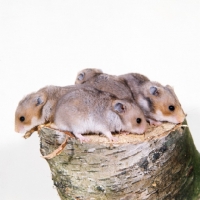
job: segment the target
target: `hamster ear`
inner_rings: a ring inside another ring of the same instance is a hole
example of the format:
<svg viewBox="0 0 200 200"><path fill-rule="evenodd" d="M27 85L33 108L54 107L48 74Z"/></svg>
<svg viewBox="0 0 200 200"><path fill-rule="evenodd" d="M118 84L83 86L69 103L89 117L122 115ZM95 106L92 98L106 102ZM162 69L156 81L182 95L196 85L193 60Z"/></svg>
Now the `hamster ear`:
<svg viewBox="0 0 200 200"><path fill-rule="evenodd" d="M126 109L126 107L122 102L116 101L115 100L113 107L115 112L122 113L124 113Z"/></svg>
<svg viewBox="0 0 200 200"><path fill-rule="evenodd" d="M82 81L84 78L85 74L86 73L82 72L77 76L77 80Z"/></svg>
<svg viewBox="0 0 200 200"><path fill-rule="evenodd" d="M38 97L36 101L37 101L36 106L40 105L44 102L42 98L40 97Z"/></svg>
<svg viewBox="0 0 200 200"><path fill-rule="evenodd" d="M149 90L152 95L158 96L159 95L158 88L154 86L152 86L152 88L151 86Z"/></svg>
<svg viewBox="0 0 200 200"><path fill-rule="evenodd" d="M34 101L36 106L43 105L46 101L46 96L43 94L37 94L37 95Z"/></svg>

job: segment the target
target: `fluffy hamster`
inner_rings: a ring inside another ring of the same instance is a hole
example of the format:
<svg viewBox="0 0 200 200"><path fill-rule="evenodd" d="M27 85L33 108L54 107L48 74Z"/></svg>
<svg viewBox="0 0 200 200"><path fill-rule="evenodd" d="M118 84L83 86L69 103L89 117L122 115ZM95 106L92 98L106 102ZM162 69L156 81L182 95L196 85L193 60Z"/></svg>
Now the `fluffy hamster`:
<svg viewBox="0 0 200 200"><path fill-rule="evenodd" d="M136 100L136 101L140 106L149 122L156 125L162 123L160 122L166 121L174 123L181 123L184 121L185 117L186 116L176 95L172 87L168 85L164 86L157 82L151 81L145 76L137 73L131 73L129 74L121 75L120 78L122 78L126 81L132 92Z"/></svg>
<svg viewBox="0 0 200 200"><path fill-rule="evenodd" d="M82 134L91 132L96 133L102 133L111 141L115 139L112 135L111 132L125 131L128 132L140 134L144 133L146 129L146 121L144 116L141 110L133 103L127 100L119 100L116 96L109 94L111 93L101 91L91 87L86 87L70 92L63 96L58 102L56 106L54 118L53 123L51 127L59 129L64 131L66 130L72 132L81 142L88 141L86 137L82 136Z"/></svg>
<svg viewBox="0 0 200 200"><path fill-rule="evenodd" d="M91 86L99 90L103 91L108 92L116 96L121 99L134 99L132 95L132 93L129 87L125 81L117 76L105 74L101 70L93 68L86 68L79 72L78 72L75 83L76 85L80 84L88 86Z"/></svg>
<svg viewBox="0 0 200 200"><path fill-rule="evenodd" d="M19 103L16 110L15 115L15 131L21 133L25 133L30 130L36 126L46 123L51 121L54 111L55 106L58 100L61 96L65 94L69 91L77 87L75 86L60 87L56 86L48 86L43 88L36 92L29 94L22 99Z"/></svg>

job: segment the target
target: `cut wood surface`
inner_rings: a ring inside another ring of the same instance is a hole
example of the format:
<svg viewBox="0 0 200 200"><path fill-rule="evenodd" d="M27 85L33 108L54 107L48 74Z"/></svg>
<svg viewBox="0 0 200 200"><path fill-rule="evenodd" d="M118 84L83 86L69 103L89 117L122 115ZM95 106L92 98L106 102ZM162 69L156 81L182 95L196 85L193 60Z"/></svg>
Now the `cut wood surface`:
<svg viewBox="0 0 200 200"><path fill-rule="evenodd" d="M90 134L85 136L90 138L90 142L81 144L76 138L69 138L66 146L60 154L51 159L47 159L52 175L53 181L62 200L133 200L146 199L150 200L161 199L189 199L200 199L200 159L199 154L196 150L190 133L188 127L169 123L164 123L157 127L150 126L145 135L123 134L114 134L118 138L118 142L109 142L107 138L102 135L96 135ZM58 131L43 127L39 132L41 143L40 149L43 156L50 154L59 147L58 136Z"/></svg>

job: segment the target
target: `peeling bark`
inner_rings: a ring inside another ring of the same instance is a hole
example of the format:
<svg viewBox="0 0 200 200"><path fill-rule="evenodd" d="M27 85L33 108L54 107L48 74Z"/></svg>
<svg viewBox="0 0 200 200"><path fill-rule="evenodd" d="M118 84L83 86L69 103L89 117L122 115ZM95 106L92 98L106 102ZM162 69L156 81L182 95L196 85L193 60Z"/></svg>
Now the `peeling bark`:
<svg viewBox="0 0 200 200"><path fill-rule="evenodd" d="M90 138L90 142L81 144L74 138L69 138L68 143L62 152L54 158L47 160L51 170L53 181L62 200L142 200L146 199L151 200L159 199L167 200L178 199L183 200L200 199L200 157L195 147L188 127L180 126L168 123L165 123L157 127L150 127L145 135L132 135L117 134L114 136L118 137L118 142L110 143L104 136L94 135L86 135ZM43 127L39 133L41 141L41 152L43 156L49 154L59 147L58 139L58 131Z"/></svg>

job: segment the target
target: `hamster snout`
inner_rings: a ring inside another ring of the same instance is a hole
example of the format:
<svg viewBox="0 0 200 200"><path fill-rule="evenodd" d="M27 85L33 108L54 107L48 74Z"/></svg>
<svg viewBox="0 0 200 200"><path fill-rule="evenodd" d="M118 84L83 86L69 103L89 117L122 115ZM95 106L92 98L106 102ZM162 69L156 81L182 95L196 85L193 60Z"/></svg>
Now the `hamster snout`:
<svg viewBox="0 0 200 200"><path fill-rule="evenodd" d="M157 110L155 114L156 115L152 115L155 120L160 121L166 121L177 124L180 123L182 123L184 120L186 116L187 115L183 114L185 113L180 110L176 112L174 110L174 113L167 114L165 114L169 112L164 112L160 110Z"/></svg>
<svg viewBox="0 0 200 200"><path fill-rule="evenodd" d="M146 119L143 113L140 108L136 105L132 103L125 106L127 107L126 115L122 116L124 117L122 118L125 124L127 130L129 130L129 132L138 134L142 134L146 131L147 127L147 124Z"/></svg>
<svg viewBox="0 0 200 200"><path fill-rule="evenodd" d="M20 133L25 133L30 130L34 127L45 123L45 120L36 118L37 117L33 117L30 122L30 123L23 122L27 119L23 116L22 115L19 119L17 118L16 117L15 128L15 132Z"/></svg>

